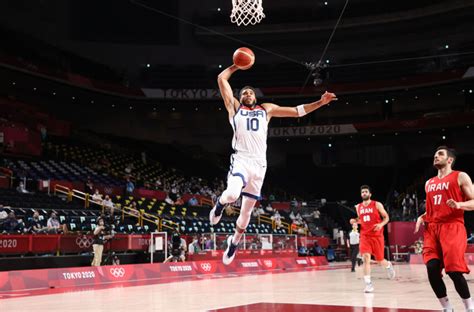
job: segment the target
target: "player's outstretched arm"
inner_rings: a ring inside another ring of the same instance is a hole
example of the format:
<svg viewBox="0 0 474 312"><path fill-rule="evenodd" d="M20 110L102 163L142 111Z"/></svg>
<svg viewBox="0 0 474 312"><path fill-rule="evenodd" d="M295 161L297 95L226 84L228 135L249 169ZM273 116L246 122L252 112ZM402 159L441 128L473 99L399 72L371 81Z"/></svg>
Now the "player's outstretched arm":
<svg viewBox="0 0 474 312"><path fill-rule="evenodd" d="M460 209L469 211L474 210L474 187L471 179L467 173L461 172L458 177L458 181L462 191L467 201L461 202L457 202L452 199L450 199L446 202L448 206L454 209Z"/></svg>
<svg viewBox="0 0 474 312"><path fill-rule="evenodd" d="M229 80L232 74L238 70L237 66L232 65L225 69L219 74L217 79L220 92L224 102L226 108L230 115L234 115L239 105L239 102L233 95L232 89L230 85Z"/></svg>
<svg viewBox="0 0 474 312"><path fill-rule="evenodd" d="M271 103L267 103L261 104L265 109L270 117L301 117L318 109L323 106L328 104L332 101L337 100L335 93L326 92L322 95L320 100L310 103L306 104L302 104L295 107L287 107L281 106Z"/></svg>

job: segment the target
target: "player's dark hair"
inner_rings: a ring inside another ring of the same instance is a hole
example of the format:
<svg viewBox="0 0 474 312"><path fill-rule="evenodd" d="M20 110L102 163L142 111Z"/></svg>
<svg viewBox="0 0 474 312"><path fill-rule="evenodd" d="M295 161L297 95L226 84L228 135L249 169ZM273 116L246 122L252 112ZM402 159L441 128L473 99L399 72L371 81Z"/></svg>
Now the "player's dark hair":
<svg viewBox="0 0 474 312"><path fill-rule="evenodd" d="M247 86L249 85L245 86L240 90L239 95L239 99L240 99L243 93L243 91L247 90L248 89L252 90L256 96L256 93L257 95L256 89L251 86Z"/></svg>
<svg viewBox="0 0 474 312"><path fill-rule="evenodd" d="M456 160L456 154L454 150L454 149L448 147L443 145L444 146L439 146L436 150L436 152L440 150L446 150L448 157L453 158L452 166L454 166L454 164Z"/></svg>
<svg viewBox="0 0 474 312"><path fill-rule="evenodd" d="M366 185L362 185L360 188L361 191L365 189L367 189L371 194L372 192L370 186Z"/></svg>

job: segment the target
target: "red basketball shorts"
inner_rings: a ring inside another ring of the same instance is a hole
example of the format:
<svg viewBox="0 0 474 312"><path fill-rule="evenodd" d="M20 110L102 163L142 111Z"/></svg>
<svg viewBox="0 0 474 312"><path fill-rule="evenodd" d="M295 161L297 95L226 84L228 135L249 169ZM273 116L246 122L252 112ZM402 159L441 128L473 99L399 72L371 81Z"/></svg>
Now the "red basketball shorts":
<svg viewBox="0 0 474 312"><path fill-rule="evenodd" d="M365 235L361 235L360 240L360 254L362 255L366 253L373 255L376 261L382 261L384 258L384 236L382 235L373 236Z"/></svg>
<svg viewBox="0 0 474 312"><path fill-rule="evenodd" d="M467 245L467 237L464 224L460 223L427 223L424 233L423 259L425 264L432 259L439 259L446 272L455 272L470 273L469 269L467 266L464 258Z"/></svg>

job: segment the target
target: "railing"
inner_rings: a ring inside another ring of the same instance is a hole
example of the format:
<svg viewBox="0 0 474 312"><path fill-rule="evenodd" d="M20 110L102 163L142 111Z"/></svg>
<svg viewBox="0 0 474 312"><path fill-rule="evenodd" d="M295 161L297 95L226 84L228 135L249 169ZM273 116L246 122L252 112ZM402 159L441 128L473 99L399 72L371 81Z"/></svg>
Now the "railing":
<svg viewBox="0 0 474 312"><path fill-rule="evenodd" d="M131 206L122 206L119 204L117 204L115 210L118 210L121 214L121 218L123 222L126 216L132 217L137 219L137 223L142 227L145 221L156 225L158 230L161 231L164 229L171 230L179 230L179 224L174 222L146 212L143 209L139 210L131 208ZM90 194L89 194L60 185L56 184L54 188L54 194L57 195L58 193L66 195L68 202L71 202L73 198L77 198L84 201L84 207L89 208L91 203L100 206L103 214L106 208L103 203L96 201L92 200Z"/></svg>
<svg viewBox="0 0 474 312"><path fill-rule="evenodd" d="M298 234L302 229L305 235L309 234L308 233L308 229L305 228L300 226L294 226L291 224L287 222L281 221L279 226L284 228L289 232L287 233L292 234L295 229ZM275 230L278 226L275 220L270 217L258 214L258 226L262 223L272 224L272 230Z"/></svg>

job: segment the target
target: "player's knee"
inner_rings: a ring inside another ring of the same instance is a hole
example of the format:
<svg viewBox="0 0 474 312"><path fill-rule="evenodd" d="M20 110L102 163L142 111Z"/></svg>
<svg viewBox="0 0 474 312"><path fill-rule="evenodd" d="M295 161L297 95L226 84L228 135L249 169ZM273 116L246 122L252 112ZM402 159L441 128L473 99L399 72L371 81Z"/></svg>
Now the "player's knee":
<svg viewBox="0 0 474 312"><path fill-rule="evenodd" d="M428 274L440 274L441 272L441 264L440 260L436 259L431 259L426 263L426 267L428 272Z"/></svg>
<svg viewBox="0 0 474 312"><path fill-rule="evenodd" d="M447 272L446 274L455 282L459 281L463 281L464 279L463 273L459 272Z"/></svg>
<svg viewBox="0 0 474 312"><path fill-rule="evenodd" d="M224 191L221 197L223 203L232 203L236 201L240 196L240 190L232 189L228 189Z"/></svg>

